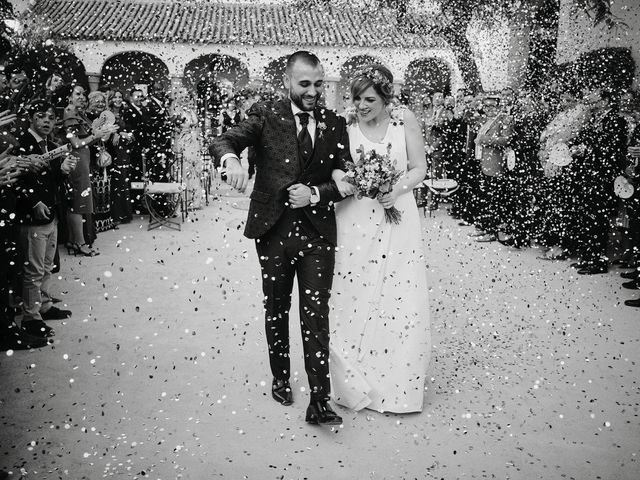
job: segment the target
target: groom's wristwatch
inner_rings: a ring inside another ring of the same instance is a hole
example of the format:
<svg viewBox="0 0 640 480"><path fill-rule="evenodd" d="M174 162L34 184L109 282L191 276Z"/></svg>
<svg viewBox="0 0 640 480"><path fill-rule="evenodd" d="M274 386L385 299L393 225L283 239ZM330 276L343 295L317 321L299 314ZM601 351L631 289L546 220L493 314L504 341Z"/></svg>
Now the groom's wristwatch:
<svg viewBox="0 0 640 480"><path fill-rule="evenodd" d="M319 187L313 186L310 187L311 191L310 202L311 206L313 206L320 202L320 196L318 188Z"/></svg>

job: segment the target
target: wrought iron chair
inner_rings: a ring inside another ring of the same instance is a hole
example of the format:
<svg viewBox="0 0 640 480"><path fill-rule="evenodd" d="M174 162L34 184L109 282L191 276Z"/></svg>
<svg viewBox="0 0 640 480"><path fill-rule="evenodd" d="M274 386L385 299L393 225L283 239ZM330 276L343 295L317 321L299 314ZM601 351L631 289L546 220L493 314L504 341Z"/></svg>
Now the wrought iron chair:
<svg viewBox="0 0 640 480"><path fill-rule="evenodd" d="M156 182L151 181L146 162L146 157L143 157L143 175L144 181L143 200L149 214L149 218L148 231L163 226L167 228L180 231L182 222L184 222L185 208L184 204L185 200L184 196L185 186L183 180L183 167L184 159L182 154L174 154L173 159L166 167L167 173L167 181ZM181 221L177 221L177 212L179 208Z"/></svg>

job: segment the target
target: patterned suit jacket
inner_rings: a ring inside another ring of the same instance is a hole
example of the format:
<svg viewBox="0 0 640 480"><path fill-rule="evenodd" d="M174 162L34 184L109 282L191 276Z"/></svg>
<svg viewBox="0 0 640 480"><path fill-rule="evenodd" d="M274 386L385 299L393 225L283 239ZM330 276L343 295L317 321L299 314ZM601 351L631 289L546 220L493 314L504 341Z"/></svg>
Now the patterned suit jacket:
<svg viewBox="0 0 640 480"><path fill-rule="evenodd" d="M276 223L288 206L288 187L297 183L318 187L321 199L319 204L302 208L303 212L322 236L334 245L337 243L334 207L334 203L343 199L331 177L331 171L336 168L345 168L345 163L351 160L345 119L320 106L313 111L317 123L313 154L304 166L299 155L295 120L289 99L282 101L255 104L248 112L244 121L213 140L211 151L218 160L225 154L232 153L239 155L246 147L253 146L256 152L256 172L254 189L250 195L251 200L244 234L249 238L259 238L268 232Z"/></svg>

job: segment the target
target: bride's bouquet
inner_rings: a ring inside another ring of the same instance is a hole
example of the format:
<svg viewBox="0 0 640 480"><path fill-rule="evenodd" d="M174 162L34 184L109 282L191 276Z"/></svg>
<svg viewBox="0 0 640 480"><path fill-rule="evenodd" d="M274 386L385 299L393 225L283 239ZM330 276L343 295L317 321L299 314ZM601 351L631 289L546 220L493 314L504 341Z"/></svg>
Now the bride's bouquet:
<svg viewBox="0 0 640 480"><path fill-rule="evenodd" d="M395 161L391 160L390 156L391 144L387 145L387 153L383 155L373 150L365 152L362 145L356 150L359 154L359 158L356 162L347 162L347 171L343 179L356 187L356 198L360 198L365 197L373 199L391 191L403 173L395 168ZM401 219L401 213L395 206L385 210L385 218L388 223L399 224Z"/></svg>

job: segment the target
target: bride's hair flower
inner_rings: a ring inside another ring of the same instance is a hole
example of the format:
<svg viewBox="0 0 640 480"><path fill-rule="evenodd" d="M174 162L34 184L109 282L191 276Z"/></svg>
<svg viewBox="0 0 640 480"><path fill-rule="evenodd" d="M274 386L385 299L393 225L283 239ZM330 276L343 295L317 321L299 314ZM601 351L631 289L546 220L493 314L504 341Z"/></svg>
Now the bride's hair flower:
<svg viewBox="0 0 640 480"><path fill-rule="evenodd" d="M385 104L393 103L395 98L393 80L393 75L388 68L380 64L370 64L356 71L351 81L350 87L351 99L355 98L360 95L368 88L373 87L377 94L381 96Z"/></svg>
<svg viewBox="0 0 640 480"><path fill-rule="evenodd" d="M367 66L357 71L354 76L355 78L362 77L369 79L375 85L384 89L391 87L392 89L392 83L388 77L381 70L375 66Z"/></svg>

